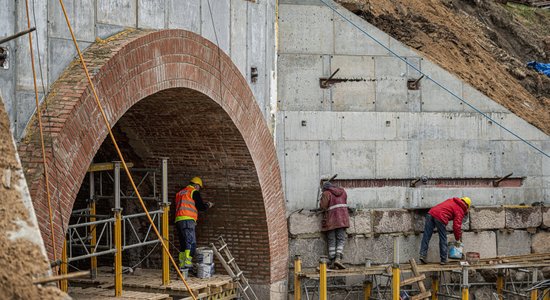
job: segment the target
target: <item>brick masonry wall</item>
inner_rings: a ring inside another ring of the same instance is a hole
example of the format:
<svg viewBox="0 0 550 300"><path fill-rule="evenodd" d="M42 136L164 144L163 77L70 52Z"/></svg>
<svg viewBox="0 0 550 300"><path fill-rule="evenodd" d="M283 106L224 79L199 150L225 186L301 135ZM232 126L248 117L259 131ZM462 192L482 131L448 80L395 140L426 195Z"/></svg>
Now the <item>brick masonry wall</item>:
<svg viewBox="0 0 550 300"><path fill-rule="evenodd" d="M175 175L170 186L171 194L191 175L201 175L210 187L204 192L204 197L220 204L203 218L204 226L200 225L199 234L209 241L222 229L226 229L228 242L247 267L254 265L255 270L251 277L258 282L274 282L286 278L288 251L288 244L284 202L280 173L272 136L246 82L228 56L219 51L214 44L195 34L180 30L148 31L130 30L103 44L92 45L85 53L85 59L110 123L114 124L132 107L141 100L162 91L168 90L167 94L152 97L130 113L134 113L120 123L132 129L146 121L157 122L141 132L136 130L136 136L141 136L152 156L171 156L170 167ZM75 197L88 167L107 134L107 129L102 120L79 63L74 62L56 82L42 107L47 141L47 157L54 198L54 222L57 241L56 251L60 256L62 243L62 219L66 227ZM30 124L19 148L44 240L49 241L48 216L36 119ZM202 117L183 117L192 110ZM53 251L52 245L46 245L51 258ZM176 138L163 139L160 135L172 135ZM201 131L210 123L214 124L205 131ZM215 117L209 120L209 113L214 113Z"/></svg>

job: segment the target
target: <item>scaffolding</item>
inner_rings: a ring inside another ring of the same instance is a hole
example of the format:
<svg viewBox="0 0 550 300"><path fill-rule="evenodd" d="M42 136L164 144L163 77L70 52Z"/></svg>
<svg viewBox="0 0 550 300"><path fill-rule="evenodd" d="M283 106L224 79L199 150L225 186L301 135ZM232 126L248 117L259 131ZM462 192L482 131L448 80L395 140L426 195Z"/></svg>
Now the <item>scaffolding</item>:
<svg viewBox="0 0 550 300"><path fill-rule="evenodd" d="M157 179L159 170L152 168L132 168L135 173L142 174L138 189L149 177L153 183L153 194L142 199L157 201L159 208L149 212L153 222L148 225L144 234L137 233L141 230L135 228L135 221L146 216L146 212L126 215L122 214L121 200L136 200L134 193L127 195L120 188L121 178L120 174L121 163L117 161L111 163L93 164L89 169L89 196L86 208L75 210L71 213L75 221L68 226L66 238L62 255L62 273L67 274L67 264L76 261L90 259L90 271L92 279L96 278L98 270L97 257L107 255L114 255L115 261L115 289L118 293L122 291L122 252L129 249L157 244L162 242L152 233L154 221L158 228L162 228L162 237L165 243L169 242L168 220L170 203L168 202L167 175L167 164L168 158L161 158L161 198L157 190ZM96 214L96 203L103 200L114 200L113 215ZM162 285L170 284L169 267L169 259L166 253L162 250ZM114 187L111 195L105 195L104 183L105 179ZM67 291L68 287L66 281L62 283L62 290ZM98 190L96 188L96 175L99 175Z"/></svg>
<svg viewBox="0 0 550 300"><path fill-rule="evenodd" d="M468 300L470 296L470 287L481 285L492 286L492 299L498 300L505 299L505 296L510 295L533 300L550 300L550 280L539 280L539 269L550 266L550 253L524 255L481 259L477 262L453 261L446 265L434 264L417 265L412 259L409 263L399 263L398 254L394 255L394 263L388 264L373 265L367 260L364 267L355 267L342 270L327 270L327 261L325 257L321 257L318 269L302 270L301 259L298 255L294 262L294 300L302 300L302 293L305 299L314 299L327 300L327 289L343 289L349 292L354 291L362 293L365 300L372 299L385 299L400 300L402 296L407 295L408 299L457 299ZM338 285L328 286L327 280L342 277L359 276L363 275L365 279L360 286L351 287ZM496 282L471 283L469 277L470 271L493 270L496 274ZM431 295L427 296L420 290L410 288L411 283L426 279L430 280L431 286ZM527 274L526 279L521 281L514 281L511 270ZM394 253L399 253L397 239L394 243ZM456 278L452 281L451 276Z"/></svg>

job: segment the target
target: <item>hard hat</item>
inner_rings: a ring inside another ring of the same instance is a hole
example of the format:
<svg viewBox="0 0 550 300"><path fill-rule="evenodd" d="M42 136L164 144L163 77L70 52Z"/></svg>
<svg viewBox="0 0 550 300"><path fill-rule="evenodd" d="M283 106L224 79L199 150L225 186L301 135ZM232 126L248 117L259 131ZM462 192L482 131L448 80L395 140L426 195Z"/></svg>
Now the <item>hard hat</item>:
<svg viewBox="0 0 550 300"><path fill-rule="evenodd" d="M190 180L191 183L198 184L202 189L203 187L203 183L200 177L194 177Z"/></svg>
<svg viewBox="0 0 550 300"><path fill-rule="evenodd" d="M468 208L471 206L471 199L468 197L462 197L461 199L467 204Z"/></svg>

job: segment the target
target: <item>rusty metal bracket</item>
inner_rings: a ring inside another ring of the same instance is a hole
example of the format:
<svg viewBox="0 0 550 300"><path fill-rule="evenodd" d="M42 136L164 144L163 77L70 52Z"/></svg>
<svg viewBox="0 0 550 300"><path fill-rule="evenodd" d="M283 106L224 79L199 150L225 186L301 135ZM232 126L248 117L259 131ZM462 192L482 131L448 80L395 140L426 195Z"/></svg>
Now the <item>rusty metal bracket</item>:
<svg viewBox="0 0 550 300"><path fill-rule="evenodd" d="M419 81L425 77L425 75L422 75L421 77L415 80L413 79L407 81L407 88L410 90L418 90L420 87L419 83L421 82Z"/></svg>
<svg viewBox="0 0 550 300"><path fill-rule="evenodd" d="M327 78L320 78L320 87L322 88L326 88L330 87L329 82L331 82L333 78L340 70L340 68L338 68Z"/></svg>
<svg viewBox="0 0 550 300"><path fill-rule="evenodd" d="M418 178L410 182L410 187L416 187L416 185L421 179L422 178Z"/></svg>
<svg viewBox="0 0 550 300"><path fill-rule="evenodd" d="M492 182L494 187L498 187L501 182L506 179L513 175L513 171L512 173L510 173L499 179L495 180Z"/></svg>

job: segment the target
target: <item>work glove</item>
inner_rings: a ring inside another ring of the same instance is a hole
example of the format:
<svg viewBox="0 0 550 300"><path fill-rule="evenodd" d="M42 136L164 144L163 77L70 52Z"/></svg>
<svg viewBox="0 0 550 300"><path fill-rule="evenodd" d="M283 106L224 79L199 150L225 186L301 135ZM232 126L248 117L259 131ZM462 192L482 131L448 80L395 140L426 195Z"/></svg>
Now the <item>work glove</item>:
<svg viewBox="0 0 550 300"><path fill-rule="evenodd" d="M212 202L207 202L207 204L208 208L212 208L214 205L214 203Z"/></svg>

